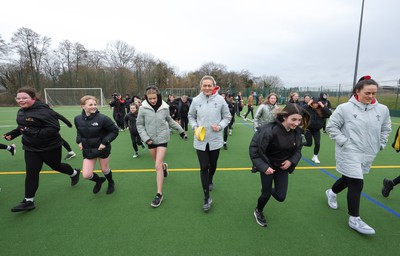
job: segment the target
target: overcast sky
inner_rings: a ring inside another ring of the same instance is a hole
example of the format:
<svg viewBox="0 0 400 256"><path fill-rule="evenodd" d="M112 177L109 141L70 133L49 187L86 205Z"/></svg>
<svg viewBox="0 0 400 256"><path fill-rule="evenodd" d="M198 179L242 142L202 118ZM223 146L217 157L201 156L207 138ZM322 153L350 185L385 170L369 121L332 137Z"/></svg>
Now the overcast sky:
<svg viewBox="0 0 400 256"><path fill-rule="evenodd" d="M52 48L56 48L61 41L66 40L83 44L89 50L104 50L107 43L118 40L126 42L140 52L147 53L170 64L180 73L197 70L203 63L212 62L225 65L229 71L247 70L256 76L265 75L278 75L287 86L307 85L311 86L345 84L352 84L354 73L362 0L187 0L138 0L128 1L118 0L108 1L100 0L96 1L74 0L65 1L43 0L9 0L1 2L0 25L0 35L8 43L12 35L21 27L29 28L43 36L52 37ZM378 81L395 80L400 78L400 23L399 16L400 0L365 0L358 73L358 77L369 74Z"/></svg>

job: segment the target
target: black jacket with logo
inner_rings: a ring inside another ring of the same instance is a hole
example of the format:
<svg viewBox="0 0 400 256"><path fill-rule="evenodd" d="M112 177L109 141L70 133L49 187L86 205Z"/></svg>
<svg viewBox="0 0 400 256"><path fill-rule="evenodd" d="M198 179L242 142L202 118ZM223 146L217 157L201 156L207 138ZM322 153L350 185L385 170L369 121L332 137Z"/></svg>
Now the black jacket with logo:
<svg viewBox="0 0 400 256"><path fill-rule="evenodd" d="M5 135L10 135L13 139L22 134L22 139L23 149L27 151L40 152L50 151L62 145L62 140L59 132L60 128L58 118L58 114L54 111L46 104L37 100L30 108L20 108L17 114L17 120L18 127Z"/></svg>
<svg viewBox="0 0 400 256"><path fill-rule="evenodd" d="M268 123L260 127L254 135L249 146L249 154L253 165L252 172L265 172L270 167L276 170L281 170L280 167L285 160L289 160L292 164L287 171L291 174L297 165L301 158L301 151L302 145L301 140L302 130L298 127L294 130L287 131L279 121L275 120L274 122Z"/></svg>
<svg viewBox="0 0 400 256"><path fill-rule="evenodd" d="M102 114L98 111L90 116L86 116L85 112L82 110L82 114L75 117L74 119L74 123L77 130L77 136L76 140L77 144L82 143L82 147L83 157L89 159L98 158L96 157L104 158L108 157L111 151L111 143L118 135L119 129L113 121L106 115ZM100 151L99 152L98 147L102 144L107 147Z"/></svg>

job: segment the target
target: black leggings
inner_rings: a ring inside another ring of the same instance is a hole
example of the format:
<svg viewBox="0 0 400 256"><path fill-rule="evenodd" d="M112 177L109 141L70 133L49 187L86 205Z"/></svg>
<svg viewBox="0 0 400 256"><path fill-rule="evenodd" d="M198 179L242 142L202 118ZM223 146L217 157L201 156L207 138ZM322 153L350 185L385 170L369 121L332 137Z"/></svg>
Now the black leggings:
<svg viewBox="0 0 400 256"><path fill-rule="evenodd" d="M68 142L66 141L62 138L63 143L62 146L69 152L73 151L72 150L72 149Z"/></svg>
<svg viewBox="0 0 400 256"><path fill-rule="evenodd" d="M363 187L363 179L358 179L347 177L343 175L342 176L342 177L335 182L332 187L332 191L337 194L339 193L346 188L348 188L347 194L347 198L348 212L350 216L357 217L359 216L359 211L361 194Z"/></svg>
<svg viewBox="0 0 400 256"><path fill-rule="evenodd" d="M26 176L25 181L25 198L33 198L39 186L39 175L44 162L45 163L54 170L71 176L74 172L74 170L69 164L61 163L61 154L62 148L60 145L58 148L43 152L39 152L25 151Z"/></svg>
<svg viewBox="0 0 400 256"><path fill-rule="evenodd" d="M188 122L188 117L181 117L180 122L181 127L185 130L183 131L188 131L188 126L189 120Z"/></svg>
<svg viewBox="0 0 400 256"><path fill-rule="evenodd" d="M246 115L245 113L245 117L246 119L248 115L250 112L253 120L254 118L253 107L252 106L248 106L248 109Z"/></svg>
<svg viewBox="0 0 400 256"><path fill-rule="evenodd" d="M226 142L227 142L228 134L229 127L227 125L224 129L223 134L223 141Z"/></svg>
<svg viewBox="0 0 400 256"><path fill-rule="evenodd" d="M209 144L207 144L205 151L199 150L197 150L197 154L200 165L200 173L202 186L205 197L205 198L209 198L209 184L213 184L213 177L215 173L217 167L217 163L219 156L220 149L210 151L212 150L209 149Z"/></svg>
<svg viewBox="0 0 400 256"><path fill-rule="evenodd" d="M393 182L394 186L395 186L400 183L400 176L396 177L394 180L393 178Z"/></svg>
<svg viewBox="0 0 400 256"><path fill-rule="evenodd" d="M258 198L257 209L261 213L272 195L277 201L282 202L285 200L287 194L288 184L288 171L276 171L272 174L267 175L262 172L260 173L261 179L262 190L261 191L261 196ZM274 181L274 188L271 186Z"/></svg>
<svg viewBox="0 0 400 256"><path fill-rule="evenodd" d="M7 149L8 145L2 144L0 142L0 149Z"/></svg>
<svg viewBox="0 0 400 256"><path fill-rule="evenodd" d="M320 150L320 146L321 136L320 130L307 130L305 134L306 143L303 144L303 145L308 147L312 146L312 140L314 137L314 155L318 155L318 154Z"/></svg>
<svg viewBox="0 0 400 256"><path fill-rule="evenodd" d="M131 134L131 139L133 148L135 152L138 152L138 145L140 146L144 145L143 144L139 135L133 135L131 132L130 136Z"/></svg>

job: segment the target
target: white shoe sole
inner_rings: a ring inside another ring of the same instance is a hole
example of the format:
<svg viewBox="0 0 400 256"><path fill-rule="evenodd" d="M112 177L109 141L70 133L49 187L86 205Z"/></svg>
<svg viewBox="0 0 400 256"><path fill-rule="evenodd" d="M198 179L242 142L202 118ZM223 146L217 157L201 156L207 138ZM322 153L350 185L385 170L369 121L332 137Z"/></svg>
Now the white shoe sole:
<svg viewBox="0 0 400 256"><path fill-rule="evenodd" d="M159 204L157 205L156 205L152 203L151 204L152 207L155 208L159 207L161 204L163 200L163 197L162 197Z"/></svg>
<svg viewBox="0 0 400 256"><path fill-rule="evenodd" d="M349 227L358 232L362 234L369 235L373 235L375 234L375 230L371 228L372 229L361 229L356 226L354 226L350 223L349 222Z"/></svg>
<svg viewBox="0 0 400 256"><path fill-rule="evenodd" d="M203 210L206 212L210 210L211 209L211 205L213 201L212 200L210 197L209 202L209 207L208 208L204 208L204 207L203 205Z"/></svg>
<svg viewBox="0 0 400 256"><path fill-rule="evenodd" d="M266 227L267 225L262 223L258 221L257 216L254 210L253 213L253 214L257 223L258 224L263 227Z"/></svg>

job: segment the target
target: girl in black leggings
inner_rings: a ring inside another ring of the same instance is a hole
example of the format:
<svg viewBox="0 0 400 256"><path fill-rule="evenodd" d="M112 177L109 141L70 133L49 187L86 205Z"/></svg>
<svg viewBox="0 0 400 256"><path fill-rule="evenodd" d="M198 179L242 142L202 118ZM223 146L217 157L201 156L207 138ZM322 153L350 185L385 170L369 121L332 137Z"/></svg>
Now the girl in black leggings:
<svg viewBox="0 0 400 256"><path fill-rule="evenodd" d="M314 154L311 160L315 163L319 165L320 161L318 158L318 154L320 150L320 146L321 134L320 130L323 128L325 119L330 117L332 113L331 110L322 103L321 99L314 97L308 102L308 104L304 106L305 110L309 113L310 117L310 123L305 133L305 137L306 141L303 145L308 147L312 146L312 142L314 137Z"/></svg>
<svg viewBox="0 0 400 256"><path fill-rule="evenodd" d="M71 186L75 185L79 182L80 169L74 169L69 165L61 162L62 139L59 132L60 128L57 113L48 107L48 105L41 102L37 99L35 90L30 87L22 87L17 92L16 100L21 108L17 114L17 119L18 127L3 136L6 140L12 140L22 134L22 142L25 153L26 174L25 183L25 197L21 203L10 210L13 212L17 212L31 210L35 208L34 201L35 194L39 186L39 175L44 162L54 170L71 176Z"/></svg>
<svg viewBox="0 0 400 256"><path fill-rule="evenodd" d="M302 130L298 126L301 124L305 129L308 125L309 117L306 111L296 104L288 103L282 112L278 113L275 121L260 127L254 135L250 144L249 152L253 165L252 171L260 173L262 189L261 194L257 201L257 205L254 211L254 216L257 223L264 227L268 225L263 213L264 208L272 195L278 202L283 202L286 197L288 186L288 174L293 172L301 157L301 149L302 145L301 140Z"/></svg>

